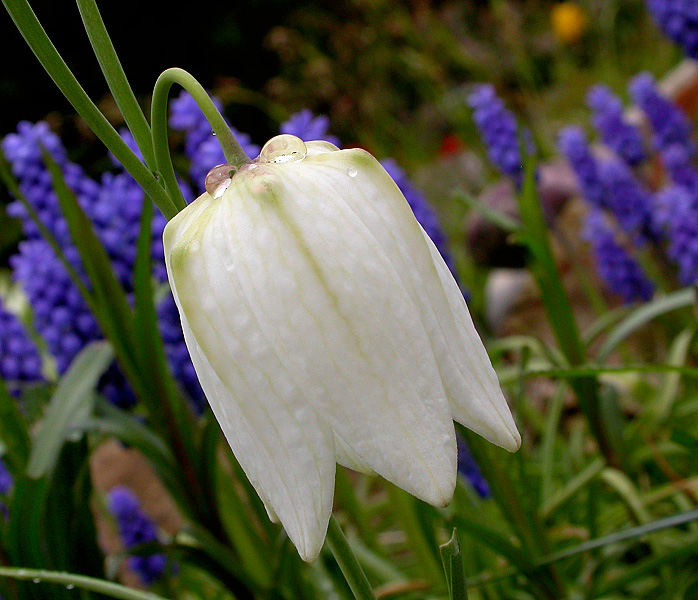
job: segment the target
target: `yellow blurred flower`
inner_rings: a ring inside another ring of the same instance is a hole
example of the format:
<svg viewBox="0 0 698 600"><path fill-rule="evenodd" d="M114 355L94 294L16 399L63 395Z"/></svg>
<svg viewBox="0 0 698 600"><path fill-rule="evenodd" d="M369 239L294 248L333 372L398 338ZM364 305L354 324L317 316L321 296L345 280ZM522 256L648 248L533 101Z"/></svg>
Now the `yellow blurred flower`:
<svg viewBox="0 0 698 600"><path fill-rule="evenodd" d="M554 5L551 11L551 23L553 32L557 39L566 44L572 44L577 42L585 32L588 21L587 15L583 8L577 3L572 1L566 1Z"/></svg>

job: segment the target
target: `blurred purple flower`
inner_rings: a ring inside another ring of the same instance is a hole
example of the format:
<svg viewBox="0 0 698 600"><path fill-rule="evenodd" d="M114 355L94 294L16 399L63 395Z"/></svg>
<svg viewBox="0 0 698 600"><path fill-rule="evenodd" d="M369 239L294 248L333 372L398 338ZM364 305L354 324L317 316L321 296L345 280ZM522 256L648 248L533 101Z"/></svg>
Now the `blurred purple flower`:
<svg viewBox="0 0 698 600"><path fill-rule="evenodd" d="M34 382L42 380L41 367L41 361L36 347L23 326L15 316L4 309L0 303L0 378L13 384L17 382ZM0 494L2 490L0 485Z"/></svg>
<svg viewBox="0 0 698 600"><path fill-rule="evenodd" d="M204 400L204 394L196 374L185 343L181 326L179 313L171 292L163 298L157 307L158 325L164 343L166 356L173 374L180 383L199 409L203 408Z"/></svg>
<svg viewBox="0 0 698 600"><path fill-rule="evenodd" d="M457 436L458 454L458 473L466 479L481 498L485 499L491 497L491 492L488 484L484 477L467 444L460 436Z"/></svg>
<svg viewBox="0 0 698 600"><path fill-rule="evenodd" d="M25 122L18 125L18 133L7 136L2 142L3 148L24 193L56 238L71 265L83 276L80 257L70 238L67 223L63 217L47 170L41 159L40 145L49 148L56 158L84 210L93 222L96 235L104 245L118 279L128 294L133 290L133 271L136 255L136 242L140 229L140 221L145 195L130 175L124 171L104 174L98 183L87 177L79 167L69 162L60 140L42 123L34 125ZM56 361L59 374L64 374L79 351L89 343L102 337L99 327L69 275L49 244L44 241L19 202L12 202L9 213L21 218L28 241L20 243L18 254L10 259L14 279L22 285L33 309L35 326ZM100 389L110 401L125 408L136 402L133 393L119 370L111 366L100 382ZM189 358L181 353L185 346L180 327L178 336L173 330L173 316L178 317L172 303L166 303L157 310L169 329L166 353L179 361L173 369L183 374L189 372L183 363ZM151 226L154 276L160 281L167 281L162 248L162 233L166 220L160 212L156 210ZM190 380L182 381L186 389L195 389ZM127 131L123 136L130 146L134 143Z"/></svg>
<svg viewBox="0 0 698 600"><path fill-rule="evenodd" d="M631 236L632 240L637 243L642 243L646 239L654 240L658 238L659 234L654 227L652 218L653 206L652 196L636 179L628 166L617 158L599 162L599 176L605 191L605 198L607 207L616 219L621 229Z"/></svg>
<svg viewBox="0 0 698 600"><path fill-rule="evenodd" d="M652 297L654 290L653 284L645 275L638 264L616 240L615 233L607 223L604 215L601 211L592 209L587 218L587 224L584 235L591 245L595 255L598 272L611 291L621 297L626 304L639 300L646 301Z"/></svg>
<svg viewBox="0 0 698 600"><path fill-rule="evenodd" d="M158 541L157 531L152 521L142 510L137 498L128 488L118 487L110 491L108 500L109 508L115 518L124 547L128 550L147 543ZM152 555L138 555L130 556L128 563L131 569L138 574L144 584L149 585L161 578L167 569L167 557L163 554L154 554Z"/></svg>
<svg viewBox="0 0 698 600"><path fill-rule="evenodd" d="M3 460L0 458L0 496L7 496L11 492L13 485L14 481L12 476Z"/></svg>
<svg viewBox="0 0 698 600"><path fill-rule="evenodd" d="M698 198L693 191L678 185L673 185L666 188L657 194L657 202L661 216L660 220L666 229L666 236L668 240L667 255L678 266L678 277L683 285L692 285L698 283Z"/></svg>
<svg viewBox="0 0 698 600"><path fill-rule="evenodd" d="M693 0L647 0L648 7L666 36L680 46L688 56L694 59L698 59L698 4Z"/></svg>
<svg viewBox="0 0 698 600"><path fill-rule="evenodd" d="M62 215L55 193L52 188L51 176L45 166L42 156L42 148L46 149L61 168L66 183L79 199L81 205L85 208L93 202L98 193L98 185L86 175L80 167L68 161L65 149L60 140L43 121L35 124L23 121L18 124L17 132L7 135L0 145L6 158L10 163L13 174L18 178L20 190L39 215L41 221L62 246L70 244L70 238L67 223ZM8 205L7 211L10 216L20 219L26 237L32 239L41 239L41 233L19 201L15 201Z"/></svg>
<svg viewBox="0 0 698 600"><path fill-rule="evenodd" d="M341 142L337 137L327 133L330 125L330 121L328 117L324 115L315 116L310 109L305 109L293 114L289 119L280 125L280 133L293 135L305 141L323 140L331 143L341 149Z"/></svg>
<svg viewBox="0 0 698 600"><path fill-rule="evenodd" d="M33 309L34 325L37 331L45 341L49 351L56 360L59 374L65 373L78 352L90 342L100 338L101 334L96 321L90 312L79 291L49 244L41 238L20 242L18 254L10 258L10 264L13 269L13 277L22 287ZM73 246L64 250L72 264L78 261L77 252Z"/></svg>
<svg viewBox="0 0 698 600"><path fill-rule="evenodd" d="M587 102L593 113L593 122L604 143L616 153L622 159L632 166L636 165L644 160L646 156L641 134L637 128L626 121L623 116L623 106L619 98L614 95L608 87L601 85L596 85L590 91L587 97Z"/></svg>
<svg viewBox="0 0 698 600"><path fill-rule="evenodd" d="M662 159L672 182L676 185L683 187L691 192L698 198L698 171L695 167L690 156L687 155L684 146L678 144L669 147L662 152Z"/></svg>
<svg viewBox="0 0 698 600"><path fill-rule="evenodd" d="M171 128L185 133L185 141L184 145L185 153L191 162L189 172L192 182L199 193L203 193L206 174L214 167L226 162L225 158L218 142L213 134L211 127L191 95L184 90L179 96L170 103L170 111L169 124ZM239 132L231 127L235 137L250 158L256 157L259 153L260 147L252 142L249 135ZM218 110L222 113L222 105L218 99L214 97L212 99Z"/></svg>
<svg viewBox="0 0 698 600"><path fill-rule="evenodd" d="M652 126L654 143L657 150L664 151L675 145L681 146L688 157L694 158L696 154L696 145L692 138L692 129L689 121L676 104L661 94L652 76L648 73L641 73L631 80L629 85L631 94L634 100L644 113Z"/></svg>
<svg viewBox="0 0 698 600"><path fill-rule="evenodd" d="M468 97L468 104L473 110L473 119L487 147L490 160L499 168L501 172L514 178L517 185L521 185L523 174L523 164L521 155L517 124L513 113L506 109L504 102L497 96L493 85L486 84L477 86Z"/></svg>
<svg viewBox="0 0 698 600"><path fill-rule="evenodd" d="M14 482L13 478L6 465L0 458L0 497L6 497L11 493ZM9 519L9 511L8 507L2 499L0 499L0 513L6 521Z"/></svg>
<svg viewBox="0 0 698 600"><path fill-rule="evenodd" d="M593 154L587 142L585 134L579 127L569 126L561 131L558 138L558 146L562 154L566 157L576 176L583 196L591 205L597 208L607 208L604 187L599 171L599 163Z"/></svg>

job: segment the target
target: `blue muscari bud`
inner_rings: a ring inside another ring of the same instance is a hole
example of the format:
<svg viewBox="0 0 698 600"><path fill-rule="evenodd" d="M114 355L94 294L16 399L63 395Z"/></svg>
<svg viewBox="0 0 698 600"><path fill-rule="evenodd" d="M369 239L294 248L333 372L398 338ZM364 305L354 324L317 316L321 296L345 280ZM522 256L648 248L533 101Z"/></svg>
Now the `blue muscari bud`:
<svg viewBox="0 0 698 600"><path fill-rule="evenodd" d="M562 154L566 157L576 176L583 197L593 206L597 208L607 208L604 187L599 171L599 163L592 153L584 133L579 127L569 126L561 131L558 138L558 146Z"/></svg>
<svg viewBox="0 0 698 600"><path fill-rule="evenodd" d="M693 0L647 0L648 8L667 37L679 45L690 58L698 59L698 4Z"/></svg>
<svg viewBox="0 0 698 600"><path fill-rule="evenodd" d="M108 501L109 508L115 518L124 547L128 550L141 545L158 540L156 527L149 517L143 512L137 498L128 488L118 487L110 491ZM128 563L131 569L138 574L144 584L149 585L161 578L165 573L167 566L167 557L163 554L154 554L152 555L136 555L129 557Z"/></svg>
<svg viewBox="0 0 698 600"><path fill-rule="evenodd" d="M218 142L212 132L211 127L191 95L184 91L170 103L170 112L169 123L171 128L185 133L185 154L191 161L189 174L199 193L204 192L204 183L207 173L215 166L226 163L225 158ZM239 132L231 127L235 137L251 159L259 155L260 147L252 142L249 135ZM214 104L222 113L222 106L218 98L213 98Z"/></svg>
<svg viewBox="0 0 698 600"><path fill-rule="evenodd" d="M0 458L0 496L7 496L11 492L13 485L13 478L7 467L5 463Z"/></svg>
<svg viewBox="0 0 698 600"><path fill-rule="evenodd" d="M49 352L55 357L59 374L65 373L78 352L90 342L100 338L101 334L97 323L63 265L56 256L50 245L41 238L20 242L18 254L10 258L10 264L13 269L13 277L22 287L33 309L34 325L37 331L46 342ZM66 255L74 262L78 261L74 247L66 248Z"/></svg>
<svg viewBox="0 0 698 600"><path fill-rule="evenodd" d="M601 85L596 85L590 91L587 97L587 102L593 113L593 122L604 143L631 166L637 165L645 159L646 155L640 131L634 126L627 122L623 116L623 104L611 91L608 87Z"/></svg>
<svg viewBox="0 0 698 600"><path fill-rule="evenodd" d="M462 437L457 436L458 454L458 473L466 479L481 498L485 499L491 497L491 492L488 484L484 477L467 444Z"/></svg>
<svg viewBox="0 0 698 600"><path fill-rule="evenodd" d="M304 109L292 115L287 121L280 125L280 133L293 135L305 141L323 140L329 142L341 149L341 142L337 137L327 133L330 123L329 118L324 115L314 116L312 112L308 109Z"/></svg>
<svg viewBox="0 0 698 600"><path fill-rule="evenodd" d="M678 277L683 285L692 285L698 283L698 198L694 191L679 185L671 185L657 194L657 203L659 207L661 221L665 228L668 242L667 255L678 266Z"/></svg>
<svg viewBox="0 0 698 600"><path fill-rule="evenodd" d="M41 367L41 360L34 344L30 337L16 316L6 311L0 303L0 378L13 384L20 382L34 382L42 380Z"/></svg>
<svg viewBox="0 0 698 600"><path fill-rule="evenodd" d="M497 96L493 85L478 85L468 97L468 104L473 110L473 119L487 147L490 160L506 175L513 177L517 185L521 184L523 173L523 164L521 155L517 124L514 115L506 109L504 102Z"/></svg>
<svg viewBox="0 0 698 600"><path fill-rule="evenodd" d="M0 458L0 513L6 521L9 517L9 510L2 497L8 496L11 492L13 487L14 481L12 476L4 462Z"/></svg>
<svg viewBox="0 0 698 600"><path fill-rule="evenodd" d="M676 104L660 93L652 76L648 73L641 73L631 80L629 85L631 94L634 100L644 113L652 126L654 145L661 152L675 145L682 146L686 154L692 159L696 154L696 145L692 138L692 129L689 121Z"/></svg>
<svg viewBox="0 0 698 600"><path fill-rule="evenodd" d="M616 219L621 229L632 237L633 241L641 243L646 239L656 240L660 235L654 227L652 219L653 201L650 193L637 181L629 167L623 162L617 159L612 159L599 162L599 176L605 191L606 205Z"/></svg>
<svg viewBox="0 0 698 600"><path fill-rule="evenodd" d="M70 245L70 237L67 224L61 212L52 184L51 176L44 164L41 149L46 149L61 168L67 185L78 197L82 206L86 207L93 201L98 192L98 185L84 173L80 167L68 161L65 149L60 140L49 128L47 124L42 122L34 124L24 121L18 124L17 132L6 136L2 141L2 151L11 165L13 174L18 178L22 193L37 212L42 222L55 237L61 245ZM8 206L8 215L21 219L25 236L30 239L39 239L42 235L20 202L16 201Z"/></svg>
<svg viewBox="0 0 698 600"><path fill-rule="evenodd" d="M665 149L662 153L662 159L671 180L673 184L683 187L698 196L698 171L693 164L691 158L687 153L684 145L675 144Z"/></svg>
<svg viewBox="0 0 698 600"><path fill-rule="evenodd" d="M638 300L647 301L653 296L654 286L641 269L639 265L617 241L615 233L605 220L605 216L600 210L591 210L588 216L584 236L590 243L594 251L598 272L611 291L621 297L625 303L630 303Z"/></svg>
<svg viewBox="0 0 698 600"><path fill-rule="evenodd" d="M133 290L133 269L136 256L136 242L140 229L140 218L145 196L142 190L127 172L104 173L99 183L92 180L76 165L68 161L60 140L43 124L20 123L17 133L7 136L2 142L5 153L29 202L36 208L45 224L54 235L72 266L84 277L78 252L71 241L67 225L52 187L51 178L42 161L40 145L46 147L54 156L80 203L93 223L96 234L104 245L119 280L128 294ZM20 244L19 253L10 260L15 280L22 285L33 308L36 329L46 342L49 350L56 360L59 374L65 373L77 353L89 343L102 337L98 325L68 274L48 243L44 241L19 202L10 204L10 212L21 219L28 240ZM118 369L112 366L100 381L100 390L113 402L124 407L131 406L135 400L133 393ZM184 342L180 327L179 338L173 330L173 318L167 311L176 315L171 298L159 311L160 318L166 322L170 332L165 352L179 363L172 368L185 374ZM165 282L166 276L162 243L162 234L166 221L160 212L156 211L151 224L153 269L157 280ZM132 137L126 131L123 135L130 146L134 144ZM182 381L185 388L194 389L189 381Z"/></svg>

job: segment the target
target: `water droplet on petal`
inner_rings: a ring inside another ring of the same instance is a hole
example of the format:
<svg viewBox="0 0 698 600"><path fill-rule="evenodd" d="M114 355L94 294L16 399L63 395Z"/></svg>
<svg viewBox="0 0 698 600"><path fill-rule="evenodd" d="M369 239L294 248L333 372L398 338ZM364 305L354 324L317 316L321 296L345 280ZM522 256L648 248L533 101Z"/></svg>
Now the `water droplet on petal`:
<svg viewBox="0 0 698 600"><path fill-rule="evenodd" d="M275 137L268 141L261 150L259 158L259 162L277 163L289 163L302 161L307 156L307 149L305 143L299 138L295 136L287 134L283 134Z"/></svg>
<svg viewBox="0 0 698 600"><path fill-rule="evenodd" d="M68 584L67 586L66 584L66 589L70 590L74 589L74 584Z"/></svg>
<svg viewBox="0 0 698 600"><path fill-rule="evenodd" d="M347 174L352 178L357 176L358 172L357 168L351 167L347 169Z"/></svg>
<svg viewBox="0 0 698 600"><path fill-rule="evenodd" d="M228 164L223 164L215 167L209 171L205 179L205 190L215 199L221 197L232 181L232 177L235 173L238 167Z"/></svg>

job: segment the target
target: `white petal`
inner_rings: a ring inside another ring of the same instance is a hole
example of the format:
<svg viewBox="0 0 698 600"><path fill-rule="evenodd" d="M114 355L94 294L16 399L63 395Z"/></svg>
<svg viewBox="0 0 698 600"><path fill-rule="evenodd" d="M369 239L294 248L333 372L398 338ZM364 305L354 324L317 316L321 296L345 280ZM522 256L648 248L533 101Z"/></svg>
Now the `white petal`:
<svg viewBox="0 0 698 600"><path fill-rule="evenodd" d="M350 150L354 163L359 167L355 176L350 178L345 168L337 167L335 162L322 156L317 158L318 162L324 159L326 176L332 179L334 189L346 189L349 185L354 192L343 194L355 214L374 234L382 250L389 255L413 301L418 307L421 319L430 341L450 403L454 419L496 444L512 451L518 449L520 437L484 347L473 325L461 292L440 255L415 218L409 206L396 185L376 160L367 153L359 150Z"/></svg>
<svg viewBox="0 0 698 600"><path fill-rule="evenodd" d="M255 307L248 304L244 293L232 278L220 277L218 261L209 259L212 251L210 219L217 216L215 209L211 215L199 215L191 226L199 229L196 239L203 247L192 251L193 240L188 242L187 231L179 232L180 243L170 257L176 299L180 308L185 336L199 379L235 455L270 512L277 515L304 560L314 560L322 547L331 510L335 467L333 434L331 428L322 421L272 352L266 350L264 340L255 322ZM210 295L201 299L201 290L207 290Z"/></svg>
<svg viewBox="0 0 698 600"><path fill-rule="evenodd" d="M456 457L454 431L444 389L416 308L405 293L388 257L382 254L368 230L353 216L340 197L326 192L314 169L295 164L290 174L275 175L286 165L273 165L265 175L261 165L253 177L240 180L234 198L228 198L219 223L211 224L216 233L212 245L228 244L230 264L211 264L212 269L236 278L249 303L258 313L257 326L306 398L354 453L353 459L337 444L338 459L371 469L428 502L439 505L449 502L455 485ZM227 292L216 301L223 303L231 295ZM234 303L224 309L234 313Z"/></svg>
<svg viewBox="0 0 698 600"><path fill-rule="evenodd" d="M469 394L459 394L456 390L450 396L454 419L484 436L494 443L512 452L517 450L521 443L521 438L506 401L501 391L497 377L484 347L474 326L461 291L439 252L427 234L422 232L431 251L441 283L444 289L458 334L446 340L449 352L453 352L455 361L447 366L450 372L447 376L454 380L452 384L454 391L463 386L469 390ZM490 425L492 410L501 420L494 426ZM476 429L472 424L482 422L481 430ZM476 401L472 402L472 396Z"/></svg>
<svg viewBox="0 0 698 600"><path fill-rule="evenodd" d="M374 473L373 469L354 452L348 443L335 433L335 461L341 465L362 473L370 474Z"/></svg>

